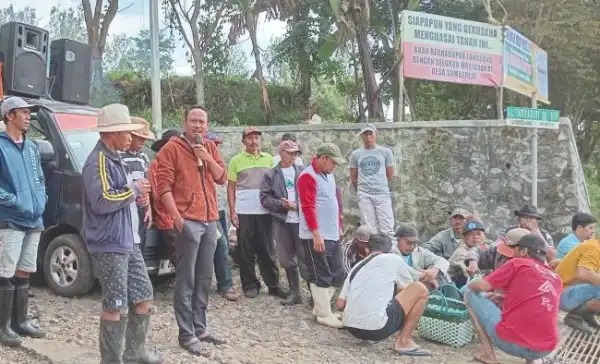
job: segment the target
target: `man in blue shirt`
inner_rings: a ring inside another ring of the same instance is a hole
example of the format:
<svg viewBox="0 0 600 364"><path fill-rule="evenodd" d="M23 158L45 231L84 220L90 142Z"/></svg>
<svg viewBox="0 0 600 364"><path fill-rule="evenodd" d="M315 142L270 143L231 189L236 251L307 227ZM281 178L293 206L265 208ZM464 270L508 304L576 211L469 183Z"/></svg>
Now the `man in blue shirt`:
<svg viewBox="0 0 600 364"><path fill-rule="evenodd" d="M578 212L573 216L571 225L572 229L572 233L563 238L559 243L557 248L556 259L563 259L567 254L583 241L593 238L595 234L595 228L597 220L594 216L582 212Z"/></svg>
<svg viewBox="0 0 600 364"><path fill-rule="evenodd" d="M45 332L36 327L27 319L28 307L29 275L36 272L36 265L38 246L41 234L44 229L42 217L47 199L44 175L41 168L40 155L36 144L27 138L26 134L31 122L30 105L19 97L9 97L2 103L0 111L7 129L0 133L0 307L0 343L10 346L19 346L22 342L21 336L40 338L45 337Z"/></svg>

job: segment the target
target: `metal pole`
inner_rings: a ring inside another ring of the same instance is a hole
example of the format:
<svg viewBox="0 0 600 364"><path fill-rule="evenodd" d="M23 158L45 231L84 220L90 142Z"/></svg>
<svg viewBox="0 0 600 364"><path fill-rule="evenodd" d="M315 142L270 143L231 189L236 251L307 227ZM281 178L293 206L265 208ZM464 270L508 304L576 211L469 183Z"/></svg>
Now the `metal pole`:
<svg viewBox="0 0 600 364"><path fill-rule="evenodd" d="M533 128L533 135L531 143L532 153L532 191L531 202L532 206L537 207L538 187L538 132L537 128ZM532 95L532 108L537 110L537 94L535 91Z"/></svg>
<svg viewBox="0 0 600 364"><path fill-rule="evenodd" d="M150 22L151 44L151 64L152 72L151 79L152 101L152 119L155 130L158 137L162 136L162 123L161 100L160 68L159 55L159 19L158 15L159 11L159 5L158 0L149 0L150 8Z"/></svg>

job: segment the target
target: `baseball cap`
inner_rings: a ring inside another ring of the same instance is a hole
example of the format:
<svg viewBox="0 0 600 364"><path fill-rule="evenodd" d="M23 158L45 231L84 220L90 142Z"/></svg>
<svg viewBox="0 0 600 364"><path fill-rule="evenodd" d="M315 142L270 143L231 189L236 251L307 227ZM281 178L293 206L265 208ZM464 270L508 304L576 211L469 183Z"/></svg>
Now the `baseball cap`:
<svg viewBox="0 0 600 364"><path fill-rule="evenodd" d="M419 242L418 233L415 227L411 225L407 224L400 224L398 228L396 229L395 236L397 238L403 238L408 240L412 242Z"/></svg>
<svg viewBox="0 0 600 364"><path fill-rule="evenodd" d="M299 147L297 143L291 140L285 140L280 143L278 147L278 151L284 151L292 153L295 153L299 151Z"/></svg>
<svg viewBox="0 0 600 364"><path fill-rule="evenodd" d="M514 257L514 253L513 246L519 242L523 237L530 234L529 230L521 228L514 228L507 232L505 236L497 240L496 247L497 251L504 256L511 258Z"/></svg>
<svg viewBox="0 0 600 364"><path fill-rule="evenodd" d="M477 220L472 220L466 222L463 228L463 235L469 232L474 231L484 231L485 233L485 227L481 221ZM452 215L455 216L457 215Z"/></svg>
<svg viewBox="0 0 600 364"><path fill-rule="evenodd" d="M249 135L254 134L262 135L262 133L258 128L254 127L248 127L244 129L243 133L242 138L244 138Z"/></svg>
<svg viewBox="0 0 600 364"><path fill-rule="evenodd" d="M218 144L222 143L222 141L216 132L207 132L206 135L206 139L207 139L214 142L214 143L218 145Z"/></svg>
<svg viewBox="0 0 600 364"><path fill-rule="evenodd" d="M527 248L531 252L535 254L546 255L546 242L539 234L531 233L521 238L518 242L517 242L508 246L514 247L518 247Z"/></svg>
<svg viewBox="0 0 600 364"><path fill-rule="evenodd" d="M371 231L367 225L362 225L356 230L355 235L355 239L360 242L367 243L369 240L371 235Z"/></svg>
<svg viewBox="0 0 600 364"><path fill-rule="evenodd" d="M373 124L367 123L368 124L364 124L361 128L359 135L361 135L366 132L369 131L375 133L377 132L377 128Z"/></svg>
<svg viewBox="0 0 600 364"><path fill-rule="evenodd" d="M316 148L316 153L317 157L325 156L331 158L335 163L340 164L345 164L346 160L342 156L341 152L338 146L332 143L325 143Z"/></svg>
<svg viewBox="0 0 600 364"><path fill-rule="evenodd" d="M457 208L453 210L451 214L451 217L459 216L465 218L471 214L465 209L463 208Z"/></svg>
<svg viewBox="0 0 600 364"><path fill-rule="evenodd" d="M296 136L292 133L287 132L283 134L281 138L281 141L290 140L296 142L297 142Z"/></svg>
<svg viewBox="0 0 600 364"><path fill-rule="evenodd" d="M176 129L169 129L162 134L161 138L153 143L152 144L150 148L155 152L157 152L173 137L179 137L182 133L180 130Z"/></svg>
<svg viewBox="0 0 600 364"><path fill-rule="evenodd" d="M8 112L17 109L30 108L34 106L30 104L29 104L24 100L22 98L13 96L8 98L3 101L0 109L0 113L3 119Z"/></svg>

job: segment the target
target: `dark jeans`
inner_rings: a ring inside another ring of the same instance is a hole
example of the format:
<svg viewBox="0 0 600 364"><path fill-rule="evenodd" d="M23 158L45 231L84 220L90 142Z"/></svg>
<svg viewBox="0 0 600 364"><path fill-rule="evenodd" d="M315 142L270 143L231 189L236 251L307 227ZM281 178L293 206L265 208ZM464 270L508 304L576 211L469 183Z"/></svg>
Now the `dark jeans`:
<svg viewBox="0 0 600 364"><path fill-rule="evenodd" d="M214 256L214 269L217 282L217 290L220 294L226 292L233 287L232 274L228 259L228 254L229 248L227 238L227 223L225 218L223 217L217 225L218 229L222 232L222 236L217 240L217 244Z"/></svg>
<svg viewBox="0 0 600 364"><path fill-rule="evenodd" d="M272 218L269 214L261 215L248 215L238 214L239 226L237 233L238 246L236 250L236 261L239 265L240 276L242 284L242 288L245 292L250 289L260 289L261 285L256 275L256 263L258 262L259 269L264 282L267 287L275 289L279 287L279 274L276 262L273 256L272 225Z"/></svg>
<svg viewBox="0 0 600 364"><path fill-rule="evenodd" d="M303 246L305 250L305 256L308 281L320 287L331 287L329 286L341 287L345 278L345 271L343 265L342 251L340 241L325 240L325 252L316 252L313 247L313 242L311 238L310 240L302 240Z"/></svg>

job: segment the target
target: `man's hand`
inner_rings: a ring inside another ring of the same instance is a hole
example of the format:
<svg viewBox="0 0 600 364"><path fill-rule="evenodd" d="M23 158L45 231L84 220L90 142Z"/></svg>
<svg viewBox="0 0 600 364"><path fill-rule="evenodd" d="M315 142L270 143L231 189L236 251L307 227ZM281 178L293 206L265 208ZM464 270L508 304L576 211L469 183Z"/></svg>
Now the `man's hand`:
<svg viewBox="0 0 600 364"><path fill-rule="evenodd" d="M429 268L429 269L422 271L422 279L428 282L436 281L439 273L439 269L435 268Z"/></svg>
<svg viewBox="0 0 600 364"><path fill-rule="evenodd" d="M476 261L471 261L467 267L467 273L472 276L473 275L479 271L478 265Z"/></svg>
<svg viewBox="0 0 600 364"><path fill-rule="evenodd" d="M179 214L173 218L174 225L176 229L179 233L182 233L183 231L184 225L184 221L183 217Z"/></svg>
<svg viewBox="0 0 600 364"><path fill-rule="evenodd" d="M145 207L149 208L149 203L150 199L148 194L144 194L144 195L139 196L136 200L137 205L141 207Z"/></svg>
<svg viewBox="0 0 600 364"><path fill-rule="evenodd" d="M209 162L213 160L213 157L203 145L194 145L193 148L195 156L201 160L205 162Z"/></svg>
<svg viewBox="0 0 600 364"><path fill-rule="evenodd" d="M232 224L236 229L239 228L239 220L238 216L236 212L230 212L230 219Z"/></svg>
<svg viewBox="0 0 600 364"><path fill-rule="evenodd" d="M316 252L324 252L325 250L325 246L324 241L320 233L318 232L314 232L313 235L313 248L315 251Z"/></svg>
<svg viewBox="0 0 600 364"><path fill-rule="evenodd" d="M146 212L144 218L144 222L147 226L149 229L152 225L153 221L152 214L152 208L151 210L150 206L147 206Z"/></svg>
<svg viewBox="0 0 600 364"><path fill-rule="evenodd" d="M287 210L297 210L297 206L295 202L284 198L281 198L282 201L284 206Z"/></svg>
<svg viewBox="0 0 600 364"><path fill-rule="evenodd" d="M138 190L140 195L146 195L150 193L151 191L151 187L150 182L146 179L139 179L134 182L134 183Z"/></svg>

